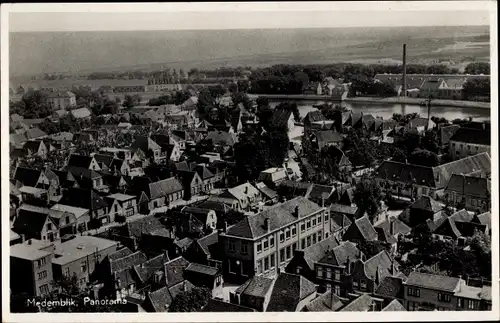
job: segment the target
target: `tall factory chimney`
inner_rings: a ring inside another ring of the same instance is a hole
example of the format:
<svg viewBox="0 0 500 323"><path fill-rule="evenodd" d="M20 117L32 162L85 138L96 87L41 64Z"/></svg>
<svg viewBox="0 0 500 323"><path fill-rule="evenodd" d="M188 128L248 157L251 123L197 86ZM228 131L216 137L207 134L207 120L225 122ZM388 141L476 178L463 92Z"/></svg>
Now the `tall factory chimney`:
<svg viewBox="0 0 500 323"><path fill-rule="evenodd" d="M402 84L402 96L405 97L406 97L406 92L407 88L406 81L406 44L403 44L403 72L402 79L403 77Z"/></svg>

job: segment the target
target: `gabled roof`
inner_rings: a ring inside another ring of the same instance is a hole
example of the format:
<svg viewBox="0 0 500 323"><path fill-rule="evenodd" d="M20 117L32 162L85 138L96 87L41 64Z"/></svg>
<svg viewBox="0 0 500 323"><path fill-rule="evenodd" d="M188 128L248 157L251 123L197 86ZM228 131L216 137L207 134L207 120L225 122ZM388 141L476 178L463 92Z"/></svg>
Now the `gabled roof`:
<svg viewBox="0 0 500 323"><path fill-rule="evenodd" d="M207 305L203 307L200 311L201 312L256 312L256 310L239 305L234 304L215 299L209 299Z"/></svg>
<svg viewBox="0 0 500 323"><path fill-rule="evenodd" d="M175 177L172 177L167 179L163 180L157 182L149 183L148 187L149 189L146 193L150 199L154 199L165 196L177 192L184 190L181 184Z"/></svg>
<svg viewBox="0 0 500 323"><path fill-rule="evenodd" d="M196 263L191 263L184 269L185 275L189 274L190 275L199 275L210 276L214 277L220 274L220 272L219 268Z"/></svg>
<svg viewBox="0 0 500 323"><path fill-rule="evenodd" d="M111 262L111 260L116 260L127 256L132 254L133 252L127 247L125 247L112 253L108 254L108 258Z"/></svg>
<svg viewBox="0 0 500 323"><path fill-rule="evenodd" d="M477 215L477 218L480 223L487 226L487 227L491 227L491 212L487 212Z"/></svg>
<svg viewBox="0 0 500 323"><path fill-rule="evenodd" d="M18 215L15 219L12 227L13 231L19 234L34 235L40 234L46 221L50 214L49 213L50 209L43 208L39 208L31 205L23 204L19 210ZM22 211L26 208L26 212Z"/></svg>
<svg viewBox="0 0 500 323"><path fill-rule="evenodd" d="M339 311L344 305L348 303L347 299L340 298L340 297L334 294L332 296L333 290L331 290L319 296L312 301L308 304L306 306L304 310L308 312L316 312Z"/></svg>
<svg viewBox="0 0 500 323"><path fill-rule="evenodd" d="M491 132L489 131L474 129L470 128L460 127L454 134L450 139L450 141L464 142L466 143L484 145L491 145Z"/></svg>
<svg viewBox="0 0 500 323"><path fill-rule="evenodd" d="M335 190L334 186L329 186L317 184L312 184L305 197L314 199L319 200L323 199L328 200L334 191Z"/></svg>
<svg viewBox="0 0 500 323"><path fill-rule="evenodd" d="M224 144L232 147L238 141L236 136L235 134L221 131L210 131L207 135L206 139L208 140L212 140L213 144L215 145L219 145Z"/></svg>
<svg viewBox="0 0 500 323"><path fill-rule="evenodd" d="M166 276L167 286L171 287L183 281L184 281L184 271L188 266L190 264L185 258L181 256L172 260L168 262L164 265Z"/></svg>
<svg viewBox="0 0 500 323"><path fill-rule="evenodd" d="M167 312L167 310L168 306L172 303L173 299L172 295L171 295L168 287L166 286L165 286L161 288L154 291L150 292L148 296L147 296L151 305L152 306L154 311L158 313L163 312Z"/></svg>
<svg viewBox="0 0 500 323"><path fill-rule="evenodd" d="M372 257L364 262L364 267L365 273L368 278L372 280L376 280L377 271L378 269L378 279L382 280L384 278L391 274L393 263L397 269L399 266L396 262L391 259L386 250L383 250L376 255Z"/></svg>
<svg viewBox="0 0 500 323"><path fill-rule="evenodd" d="M335 203L334 203L330 205L330 211L333 212L341 213L345 214L354 215L357 213L358 209L358 207L354 207L346 205Z"/></svg>
<svg viewBox="0 0 500 323"><path fill-rule="evenodd" d="M487 176L491 174L491 159L488 153L485 152L478 154L447 163L433 168L434 176L439 179L438 181L439 183L437 188L444 188L453 174L468 174L476 172L481 172Z"/></svg>
<svg viewBox="0 0 500 323"><path fill-rule="evenodd" d="M393 161L384 161L379 167L376 172L376 176L381 179L385 179L395 181L399 181L432 187L436 187L436 183L434 179L434 175L433 168L424 166L409 164Z"/></svg>
<svg viewBox="0 0 500 323"><path fill-rule="evenodd" d="M314 269L314 264L322 259L328 251L333 249L339 246L339 242L336 237L332 235L332 236L322 240L319 242L308 247L303 250L304 255L304 259L307 263L311 269Z"/></svg>
<svg viewBox="0 0 500 323"><path fill-rule="evenodd" d="M212 248L210 247L217 245L219 241L219 236L218 231L215 231L210 234L203 237L197 240L196 241L196 242L206 255L211 258L213 257L211 250Z"/></svg>
<svg viewBox="0 0 500 323"><path fill-rule="evenodd" d="M227 234L230 235L249 238L257 238L267 233L267 228L265 228L265 219L269 219L270 227L270 231L278 229L288 224L301 218L323 209L315 203L303 197L297 197L281 204L278 204L264 211L254 215L250 215L227 230ZM298 217L296 216L295 211L299 211Z"/></svg>
<svg viewBox="0 0 500 323"><path fill-rule="evenodd" d="M147 136L136 136L135 140L131 147L132 148L136 149L140 149L145 152L149 150L161 150L161 146L157 144L154 140Z"/></svg>
<svg viewBox="0 0 500 323"><path fill-rule="evenodd" d="M124 270L129 269L136 265L147 261L146 255L140 251L132 253L125 252L121 251L114 254L113 253L109 260L110 262L110 270L113 274Z"/></svg>
<svg viewBox="0 0 500 323"><path fill-rule="evenodd" d="M124 235L128 237L140 238L143 234L147 234L160 228L164 228L164 226L159 218L154 215L148 215L143 217L129 221L123 226L124 231Z"/></svg>
<svg viewBox="0 0 500 323"><path fill-rule="evenodd" d="M275 126L287 126L289 120L292 115L292 111L291 110L279 109L274 109L273 114L271 118L271 123Z"/></svg>
<svg viewBox="0 0 500 323"><path fill-rule="evenodd" d="M488 198L490 195L491 186L490 182L487 178L470 176L457 174L453 174L450 179L446 187L446 191L452 191L463 195L482 198Z"/></svg>
<svg viewBox="0 0 500 323"><path fill-rule="evenodd" d="M306 115L304 119L304 123L311 123L317 121L321 121L326 120L325 116L323 115L321 111L311 111Z"/></svg>
<svg viewBox="0 0 500 323"><path fill-rule="evenodd" d="M146 283L152 276L155 272L161 269L163 271L164 262L165 264L169 260L167 256L163 254L159 255L139 264L134 265L134 269L141 282Z"/></svg>
<svg viewBox="0 0 500 323"><path fill-rule="evenodd" d="M261 276L254 276L248 280L234 291L238 294L251 296L265 298L270 290L274 283L273 279Z"/></svg>
<svg viewBox="0 0 500 323"><path fill-rule="evenodd" d="M381 282L377 288L374 293L375 296L379 296L392 299L396 298L400 299L404 299L403 279L389 276L386 276Z"/></svg>
<svg viewBox="0 0 500 323"><path fill-rule="evenodd" d="M430 274L418 272L411 272L404 284L408 286L412 286L424 288L441 291L452 292L456 291L459 285L460 280L459 278L439 275Z"/></svg>
<svg viewBox="0 0 500 323"><path fill-rule="evenodd" d="M400 234L405 235L411 232L411 228L397 218L390 218L374 226L377 231L379 230L383 230L383 231L386 235L394 237L395 235ZM393 229L393 233L391 235L391 225ZM381 240L380 237L380 233L379 236L379 240Z"/></svg>
<svg viewBox="0 0 500 323"><path fill-rule="evenodd" d="M411 209L415 209L429 211L435 213L440 212L443 208L443 206L431 197L426 195L423 195L415 201L410 207Z"/></svg>
<svg viewBox="0 0 500 323"><path fill-rule="evenodd" d="M331 228L332 232L335 232L342 229L347 228L352 224L352 222L346 214L332 214L332 212L330 216L331 220Z"/></svg>
<svg viewBox="0 0 500 323"><path fill-rule="evenodd" d="M100 196L95 190L91 189L69 188L64 191L63 196L59 202L60 204L64 204L77 207L88 209L92 211L96 210L101 209L108 206L108 204L103 197Z"/></svg>
<svg viewBox="0 0 500 323"><path fill-rule="evenodd" d="M99 164L103 164L109 167L114 158L113 155L109 154L96 154L92 156L94 157L94 158Z"/></svg>
<svg viewBox="0 0 500 323"><path fill-rule="evenodd" d="M202 180L205 180L214 177L214 175L206 166L202 165L197 165L195 171L196 169L196 171Z"/></svg>
<svg viewBox="0 0 500 323"><path fill-rule="evenodd" d="M47 136L48 135L37 127L36 127L28 129L25 133L25 135L28 140L33 139L35 139Z"/></svg>
<svg viewBox="0 0 500 323"><path fill-rule="evenodd" d="M71 154L68 161L67 166L72 166L85 168L89 168L93 158L92 156L81 155L75 154Z"/></svg>
<svg viewBox="0 0 500 323"><path fill-rule="evenodd" d="M340 310L340 312L363 312L370 311L371 306L374 302L373 298L368 294L362 294L362 295L352 301Z"/></svg>
<svg viewBox="0 0 500 323"><path fill-rule="evenodd" d="M335 131L331 130L327 130L323 131L317 131L316 133L316 137L318 142L323 142L327 143L336 142L340 142L344 139L343 138L341 134Z"/></svg>
<svg viewBox="0 0 500 323"><path fill-rule="evenodd" d="M405 308L398 300L394 299L394 300L390 302L387 306L382 309L382 311L388 311L392 312L397 311L407 311Z"/></svg>
<svg viewBox="0 0 500 323"><path fill-rule="evenodd" d="M363 237L366 241L370 241L377 240L378 235L376 231L370 221L367 215L364 215L364 216L355 220L351 225L351 226L346 233L347 234L353 226L356 227L359 232Z"/></svg>
<svg viewBox="0 0 500 323"><path fill-rule="evenodd" d="M254 186L248 183L246 183L230 188L227 191L230 195L239 200L242 200L248 197L252 197L256 196L259 192Z"/></svg>
<svg viewBox="0 0 500 323"><path fill-rule="evenodd" d="M78 119L82 118L86 118L91 116L91 111L87 108L78 108L80 109L75 109L70 111L70 112L74 117Z"/></svg>
<svg viewBox="0 0 500 323"><path fill-rule="evenodd" d="M22 183L23 185L35 187L40 177L41 173L41 171L29 168L21 167L17 167L14 175L14 179Z"/></svg>
<svg viewBox="0 0 500 323"><path fill-rule="evenodd" d="M102 177L99 173L91 169L83 167L72 166L68 166L67 169L74 177L78 182L80 178L89 179L94 179Z"/></svg>
<svg viewBox="0 0 500 323"><path fill-rule="evenodd" d="M348 258L351 262L361 258L362 254L360 250L356 246L354 243L347 241L342 241L341 244L334 248L322 258L317 262L321 263L330 264L336 266L345 266Z"/></svg>
<svg viewBox="0 0 500 323"><path fill-rule="evenodd" d="M299 275L286 273L282 273L276 278L267 309L268 312L295 312L299 302L317 291L314 283Z"/></svg>
<svg viewBox="0 0 500 323"><path fill-rule="evenodd" d="M38 151L43 143L43 141L39 140L31 140L24 143L23 148L25 150L29 150L33 153L38 152Z"/></svg>
<svg viewBox="0 0 500 323"><path fill-rule="evenodd" d="M446 145L449 143L450 139L457 131L461 127L458 125L448 125L450 126L445 126L440 128L440 140L442 145Z"/></svg>

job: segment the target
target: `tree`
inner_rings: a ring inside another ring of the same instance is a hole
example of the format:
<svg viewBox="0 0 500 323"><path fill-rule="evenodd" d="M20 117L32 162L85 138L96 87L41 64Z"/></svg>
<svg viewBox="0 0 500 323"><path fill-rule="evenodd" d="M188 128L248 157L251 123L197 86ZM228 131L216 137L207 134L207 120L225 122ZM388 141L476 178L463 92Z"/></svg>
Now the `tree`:
<svg viewBox="0 0 500 323"><path fill-rule="evenodd" d="M438 166L439 164L439 159L436 153L432 152L428 150L416 149L410 156L408 161L412 164L431 167Z"/></svg>
<svg viewBox="0 0 500 323"><path fill-rule="evenodd" d="M463 86L463 98L466 100L471 100L482 99L489 101L490 99L490 78L481 78L479 79L471 79L467 80Z"/></svg>
<svg viewBox="0 0 500 323"><path fill-rule="evenodd" d="M407 157L405 153L402 149L395 147L393 150L392 160L394 161L401 162L405 163L407 161Z"/></svg>
<svg viewBox="0 0 500 323"><path fill-rule="evenodd" d="M480 74L489 75L490 73L490 63L488 62L475 62L468 64L465 68L464 73L467 74L479 75Z"/></svg>
<svg viewBox="0 0 500 323"><path fill-rule="evenodd" d="M60 132L60 130L58 126L58 123L54 122L47 118L46 118L39 126L40 129L46 133L50 135L55 133Z"/></svg>
<svg viewBox="0 0 500 323"><path fill-rule="evenodd" d="M178 294L173 300L169 308L169 312L196 312L201 310L205 306L211 298L211 291L206 288L195 287L188 291L183 291Z"/></svg>
<svg viewBox="0 0 500 323"><path fill-rule="evenodd" d="M381 241L370 241L362 240L359 244L358 242L357 248L365 255L366 259L368 259L376 255L382 251L387 250L387 249Z"/></svg>
<svg viewBox="0 0 500 323"><path fill-rule="evenodd" d="M440 117L432 116L431 119L436 125L448 125L450 123L446 118L442 117Z"/></svg>
<svg viewBox="0 0 500 323"><path fill-rule="evenodd" d="M376 214L381 206L382 195L382 191L379 185L375 180L369 179L364 179L358 185L355 191L354 196L354 200L356 204L361 210L362 212L366 212L369 216L371 218Z"/></svg>
<svg viewBox="0 0 500 323"><path fill-rule="evenodd" d="M439 153L440 148L438 135L436 130L435 132L434 129L429 129L431 130L426 130L421 140L421 142L423 149L430 151L437 154L438 153Z"/></svg>
<svg viewBox="0 0 500 323"><path fill-rule="evenodd" d="M294 102L292 103L288 102L284 102L279 104L274 108L278 110L283 110L290 111L293 113L295 121L299 122L301 118L300 113L300 112L296 103Z"/></svg>

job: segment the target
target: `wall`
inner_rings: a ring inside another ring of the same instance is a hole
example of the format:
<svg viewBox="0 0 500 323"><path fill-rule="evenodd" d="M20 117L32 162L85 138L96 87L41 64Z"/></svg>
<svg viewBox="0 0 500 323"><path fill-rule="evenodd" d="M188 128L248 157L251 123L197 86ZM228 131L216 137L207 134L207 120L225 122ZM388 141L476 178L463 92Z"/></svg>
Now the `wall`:
<svg viewBox="0 0 500 323"><path fill-rule="evenodd" d="M484 152L486 152L491 156L491 146L485 145L474 144L456 141L450 141L449 148L449 153L453 160L457 160Z"/></svg>
<svg viewBox="0 0 500 323"><path fill-rule="evenodd" d="M420 291L420 297L416 297L408 295L408 288L412 286L404 285L404 293L405 303L404 305L407 310L409 310L409 302L415 302L422 305L422 303L429 303L435 306L436 310L439 307L445 308L449 310L455 310L457 302L456 298L453 296L451 298L451 302L444 302L438 301L438 296L439 292L435 290L428 289L422 288L418 288ZM453 295L453 292L447 294Z"/></svg>

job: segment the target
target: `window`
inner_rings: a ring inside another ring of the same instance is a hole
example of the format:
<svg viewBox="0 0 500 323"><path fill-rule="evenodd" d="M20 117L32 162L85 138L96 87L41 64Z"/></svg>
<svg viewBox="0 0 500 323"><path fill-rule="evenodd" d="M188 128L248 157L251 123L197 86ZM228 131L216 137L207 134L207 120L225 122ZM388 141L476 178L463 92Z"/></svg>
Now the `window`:
<svg viewBox="0 0 500 323"><path fill-rule="evenodd" d="M285 261L285 251L286 250L282 249L280 251L280 261L281 263Z"/></svg>
<svg viewBox="0 0 500 323"><path fill-rule="evenodd" d="M261 253L262 251L262 244L260 241L257 245L257 253Z"/></svg>
<svg viewBox="0 0 500 323"><path fill-rule="evenodd" d="M284 242L285 238L285 235L283 231L280 231L280 242Z"/></svg>
<svg viewBox="0 0 500 323"><path fill-rule="evenodd" d="M306 247L305 242L306 244L306 240L305 239L301 239L301 249L305 249Z"/></svg>
<svg viewBox="0 0 500 323"><path fill-rule="evenodd" d="M458 298L457 301L457 307L459 308L463 308L463 300L462 298Z"/></svg>
<svg viewBox="0 0 500 323"><path fill-rule="evenodd" d="M352 285L353 283L353 288L356 289L360 288L359 287L359 285L357 281L353 281Z"/></svg>
<svg viewBox="0 0 500 323"><path fill-rule="evenodd" d="M334 294L336 295L340 295L340 287L339 285L335 285L334 288Z"/></svg>
<svg viewBox="0 0 500 323"><path fill-rule="evenodd" d="M325 223L328 222L329 217L328 213L325 213L324 220Z"/></svg>
<svg viewBox="0 0 500 323"><path fill-rule="evenodd" d="M116 203L114 206L114 212L117 212L118 210L118 206Z"/></svg>
<svg viewBox="0 0 500 323"><path fill-rule="evenodd" d="M286 258L287 260L291 258L291 247L290 245L286 247Z"/></svg>
<svg viewBox="0 0 500 323"><path fill-rule="evenodd" d="M329 237L329 233L327 231L325 234L325 239Z"/></svg>
<svg viewBox="0 0 500 323"><path fill-rule="evenodd" d="M322 240L322 237L323 233L321 229L317 234L317 238L318 242Z"/></svg>
<svg viewBox="0 0 500 323"><path fill-rule="evenodd" d="M289 240L291 236L291 231L288 229L287 228L285 232L286 240Z"/></svg>
<svg viewBox="0 0 500 323"><path fill-rule="evenodd" d="M408 295L411 296L416 297L420 297L420 290L418 289L412 288L408 288Z"/></svg>
<svg viewBox="0 0 500 323"><path fill-rule="evenodd" d="M248 254L248 245L245 243L241 243L241 250L242 254Z"/></svg>
<svg viewBox="0 0 500 323"><path fill-rule="evenodd" d="M46 258L42 258L38 260L38 267L40 267L46 264Z"/></svg>
<svg viewBox="0 0 500 323"><path fill-rule="evenodd" d="M87 270L87 261L83 261L81 264L81 272L86 272Z"/></svg>
<svg viewBox="0 0 500 323"><path fill-rule="evenodd" d="M263 240L264 250L267 250L269 247L269 242L267 238L266 238Z"/></svg>
<svg viewBox="0 0 500 323"><path fill-rule="evenodd" d="M229 251L234 252L236 248L235 246L235 242L233 241L229 241Z"/></svg>
<svg viewBox="0 0 500 323"><path fill-rule="evenodd" d="M311 236L308 236L306 239L307 243L307 247L309 247L311 244Z"/></svg>
<svg viewBox="0 0 500 323"><path fill-rule="evenodd" d="M334 275L334 280L339 281L340 281L340 270L338 269L336 269Z"/></svg>
<svg viewBox="0 0 500 323"><path fill-rule="evenodd" d="M472 310L476 308L476 301L470 300L469 298L468 303L468 309Z"/></svg>
<svg viewBox="0 0 500 323"><path fill-rule="evenodd" d="M319 226L322 222L321 220L321 216L320 214L317 218L317 222Z"/></svg>
<svg viewBox="0 0 500 323"><path fill-rule="evenodd" d="M297 248L297 243L293 243L292 246L292 252L296 250Z"/></svg>
<svg viewBox="0 0 500 323"><path fill-rule="evenodd" d="M44 270L44 271L39 272L38 275L38 280L40 280L46 278L47 278L47 271Z"/></svg>
<svg viewBox="0 0 500 323"><path fill-rule="evenodd" d="M305 230L305 223L301 223L300 225L301 231L302 234Z"/></svg>
<svg viewBox="0 0 500 323"><path fill-rule="evenodd" d="M268 271L269 269L269 258L266 257L264 260L264 271Z"/></svg>
<svg viewBox="0 0 500 323"><path fill-rule="evenodd" d="M326 277L327 279L331 279L332 277L332 269L330 268L326 268Z"/></svg>
<svg viewBox="0 0 500 323"><path fill-rule="evenodd" d="M451 296L449 294L445 294L439 293L438 296L438 300L442 302L450 302L451 300Z"/></svg>
<svg viewBox="0 0 500 323"><path fill-rule="evenodd" d="M43 285L39 287L40 294L44 295L49 293L49 289L47 284Z"/></svg>
<svg viewBox="0 0 500 323"><path fill-rule="evenodd" d="M361 280L360 282L360 286L361 290L366 290L367 286L366 280Z"/></svg>
<svg viewBox="0 0 500 323"><path fill-rule="evenodd" d="M131 208L129 209L127 209L126 212L126 216L128 217L133 215L134 214L134 210Z"/></svg>
<svg viewBox="0 0 500 323"><path fill-rule="evenodd" d="M262 272L262 260L259 260L257 263L257 274L261 274Z"/></svg>
<svg viewBox="0 0 500 323"><path fill-rule="evenodd" d="M317 238L315 233L314 235L313 233L312 238L312 244L316 244L316 238Z"/></svg>
<svg viewBox="0 0 500 323"><path fill-rule="evenodd" d="M270 255L270 262L271 268L274 268L275 266L275 255L274 253Z"/></svg>
<svg viewBox="0 0 500 323"><path fill-rule="evenodd" d="M309 220L307 220L306 224L306 228L309 229L311 228L311 221Z"/></svg>
<svg viewBox="0 0 500 323"><path fill-rule="evenodd" d="M297 266L296 270L296 274L300 274L302 269L302 267L301 266Z"/></svg>
<svg viewBox="0 0 500 323"><path fill-rule="evenodd" d="M291 230L291 233L293 237L296 236L297 230L296 226L294 225Z"/></svg>
<svg viewBox="0 0 500 323"><path fill-rule="evenodd" d="M269 240L270 240L270 247L274 247L274 236L271 236Z"/></svg>
<svg viewBox="0 0 500 323"><path fill-rule="evenodd" d="M417 311L418 309L418 304L415 302L413 302L409 301L408 304L408 310L411 311Z"/></svg>
<svg viewBox="0 0 500 323"><path fill-rule="evenodd" d="M317 222L316 223L316 218L313 218L312 221L312 227L315 227Z"/></svg>
<svg viewBox="0 0 500 323"><path fill-rule="evenodd" d="M47 223L47 229L48 231L52 230L52 224L51 223Z"/></svg>
<svg viewBox="0 0 500 323"><path fill-rule="evenodd" d="M317 276L318 278L322 278L323 276L323 268L320 266L318 266L317 269Z"/></svg>

